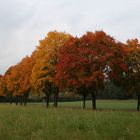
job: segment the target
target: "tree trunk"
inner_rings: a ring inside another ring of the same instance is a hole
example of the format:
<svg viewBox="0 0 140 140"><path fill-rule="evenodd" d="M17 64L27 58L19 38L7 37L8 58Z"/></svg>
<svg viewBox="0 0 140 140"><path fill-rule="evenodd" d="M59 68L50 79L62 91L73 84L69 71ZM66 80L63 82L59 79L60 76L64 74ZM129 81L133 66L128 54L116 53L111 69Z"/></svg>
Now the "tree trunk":
<svg viewBox="0 0 140 140"><path fill-rule="evenodd" d="M49 96L51 95L47 94L46 97L46 106L48 109L49 105Z"/></svg>
<svg viewBox="0 0 140 140"><path fill-rule="evenodd" d="M16 105L18 105L18 101L19 99L18 98L20 97L16 96L15 99Z"/></svg>
<svg viewBox="0 0 140 140"><path fill-rule="evenodd" d="M54 107L57 107L58 105L58 100L59 90L57 88L54 94Z"/></svg>
<svg viewBox="0 0 140 140"><path fill-rule="evenodd" d="M29 93L25 93L24 98L24 106L27 105L27 101L29 96Z"/></svg>
<svg viewBox="0 0 140 140"><path fill-rule="evenodd" d="M93 91L91 95L92 97L92 109L95 110L96 110L96 92L98 91Z"/></svg>
<svg viewBox="0 0 140 140"><path fill-rule="evenodd" d="M9 98L10 100L10 104L14 103L13 102L13 99L12 94Z"/></svg>
<svg viewBox="0 0 140 140"><path fill-rule="evenodd" d="M139 111L140 107L140 95L138 95L138 99L137 106L137 111Z"/></svg>
<svg viewBox="0 0 140 140"><path fill-rule="evenodd" d="M20 101L20 105L24 104L23 103L23 98L25 97L21 96L19 97Z"/></svg>
<svg viewBox="0 0 140 140"><path fill-rule="evenodd" d="M86 95L87 94L83 93L83 109L85 109L86 105L85 106L86 99Z"/></svg>
<svg viewBox="0 0 140 140"><path fill-rule="evenodd" d="M24 97L24 106L28 105L27 104L28 97Z"/></svg>

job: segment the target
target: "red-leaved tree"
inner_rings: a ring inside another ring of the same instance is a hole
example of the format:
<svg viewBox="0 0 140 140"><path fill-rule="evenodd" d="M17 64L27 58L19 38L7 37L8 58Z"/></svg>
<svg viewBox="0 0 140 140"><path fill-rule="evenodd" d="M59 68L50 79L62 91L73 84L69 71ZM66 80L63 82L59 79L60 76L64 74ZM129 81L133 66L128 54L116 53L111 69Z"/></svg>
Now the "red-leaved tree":
<svg viewBox="0 0 140 140"><path fill-rule="evenodd" d="M120 77L123 76L123 71L127 71L127 66L125 65L123 60L122 57L125 53L123 49L123 45L121 43L117 42L111 37L104 32L102 31L98 31L94 33L88 32L80 38L72 38L67 42L64 45L60 50L59 59L57 67L56 82L59 87L63 90L71 89L72 90L83 95L83 108L85 108L85 100L88 93L90 93L92 98L92 108L96 110L96 97L100 89L101 90L104 86L104 82L106 77L111 80L112 78L115 82L116 81L120 80Z"/></svg>

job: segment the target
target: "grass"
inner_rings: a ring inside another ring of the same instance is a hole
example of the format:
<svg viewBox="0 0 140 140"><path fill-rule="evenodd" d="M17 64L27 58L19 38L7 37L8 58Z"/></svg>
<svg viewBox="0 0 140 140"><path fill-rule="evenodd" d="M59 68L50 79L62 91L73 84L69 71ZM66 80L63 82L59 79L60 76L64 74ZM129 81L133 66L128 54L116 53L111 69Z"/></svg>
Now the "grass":
<svg viewBox="0 0 140 140"><path fill-rule="evenodd" d="M137 104L136 100L97 100L97 109L100 110L131 110L135 111L136 109ZM78 102L60 102L59 105L61 107L68 107L72 108L70 107L77 108L82 108L82 102L80 101L76 101ZM92 103L91 101L86 101L86 107L87 109L91 109Z"/></svg>
<svg viewBox="0 0 140 140"><path fill-rule="evenodd" d="M25 107L24 106L20 106L5 104L0 104L0 140L140 140L140 113L136 111L136 101L132 100L130 101L102 100L98 100L97 103L98 111L93 111L90 109L91 103L89 100L87 103L87 110L82 110L82 102L73 102L59 103L60 107L56 109L52 107L47 109L41 104L30 104Z"/></svg>

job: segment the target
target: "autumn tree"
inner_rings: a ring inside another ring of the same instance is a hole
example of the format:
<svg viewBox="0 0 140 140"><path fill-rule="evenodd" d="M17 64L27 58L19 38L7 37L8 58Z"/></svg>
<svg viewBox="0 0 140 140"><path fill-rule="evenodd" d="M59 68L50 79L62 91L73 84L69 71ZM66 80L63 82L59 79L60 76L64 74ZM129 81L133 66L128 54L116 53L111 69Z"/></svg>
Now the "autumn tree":
<svg viewBox="0 0 140 140"><path fill-rule="evenodd" d="M15 72L16 66L12 66L8 68L8 69L5 73L3 78L6 85L6 87L8 91L7 97L8 96L10 100L10 103L14 102L13 101L13 97L17 96L16 95L17 83L16 77L15 79L16 75L16 70Z"/></svg>
<svg viewBox="0 0 140 140"><path fill-rule="evenodd" d="M3 77L4 76L0 75L0 97L5 97L6 95L6 86L4 82Z"/></svg>
<svg viewBox="0 0 140 140"><path fill-rule="evenodd" d="M54 80L56 72L56 65L58 61L58 55L59 55L58 51L61 47L71 36L68 34L62 32L52 31L53 32L49 32L47 36L42 40L39 42L39 46L37 46L35 53L36 64L35 65L33 68L31 78L31 82L34 88L38 90L40 90L44 92L47 99L47 106L49 106L49 100L50 94L54 93L54 106L57 106L58 94L59 90L57 86L55 84Z"/></svg>
<svg viewBox="0 0 140 140"><path fill-rule="evenodd" d="M103 86L103 82L104 76L101 67L101 62L97 53L93 48L92 50L92 46L89 41L88 39L87 41L84 35L82 38L73 38L66 43L60 51L60 55L59 62L57 66L57 71L56 80L57 84L62 88L60 89L64 89L66 88L71 89L75 91L83 96L83 108L85 108L85 103L86 97L88 93L91 93L93 102L92 106L94 110L96 107L96 95L97 89L102 88Z"/></svg>
<svg viewBox="0 0 140 140"><path fill-rule="evenodd" d="M4 80L6 84L7 88L9 92L9 94L11 98L14 97L16 101L16 103L17 105L20 100L21 104L22 104L23 100L24 101L24 105L26 105L27 99L29 94L30 88L31 90L30 77L31 73L33 65L34 65L34 58L32 55L31 57L27 57L25 58L19 63L14 66L10 67L6 72L4 76Z"/></svg>
<svg viewBox="0 0 140 140"><path fill-rule="evenodd" d="M127 76L125 82L128 85L126 86L129 92L129 93L134 94L137 96L138 101L137 105L137 109L139 112L140 106L140 44L138 40L136 39L130 39L132 40L128 40L126 44L127 45L126 48L127 46L128 55L126 57L126 62L128 66L129 69L128 70Z"/></svg>
<svg viewBox="0 0 140 140"><path fill-rule="evenodd" d="M18 64L20 68L19 73L20 75L18 81L19 79L19 84L18 91L20 95L22 98L20 98L24 101L24 105L26 105L28 96L29 96L30 91L32 88L30 81L30 77L32 72L32 69L35 63L34 54L32 56L28 57L28 56L26 57Z"/></svg>
<svg viewBox="0 0 140 140"><path fill-rule="evenodd" d="M87 93L90 93L92 98L92 108L96 110L96 97L98 93L98 91L104 87L104 83L105 77L112 78L118 80L120 75L119 71L117 70L122 70L122 71L126 70L126 66L125 65L121 59L124 53L121 44L117 42L111 37L104 32L102 31L98 31L94 33L92 32L88 32L80 38L71 38L71 40L67 41L64 45L60 50L59 61L57 65L56 83L62 88L60 89L73 89L77 91L78 93L80 92L83 96L83 108L85 108L85 100Z"/></svg>

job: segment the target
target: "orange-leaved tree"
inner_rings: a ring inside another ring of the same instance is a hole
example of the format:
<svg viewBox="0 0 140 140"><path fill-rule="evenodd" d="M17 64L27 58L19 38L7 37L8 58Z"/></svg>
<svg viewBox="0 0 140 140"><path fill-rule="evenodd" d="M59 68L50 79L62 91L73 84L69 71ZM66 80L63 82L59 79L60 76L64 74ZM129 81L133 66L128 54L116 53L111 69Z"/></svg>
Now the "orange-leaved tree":
<svg viewBox="0 0 140 140"><path fill-rule="evenodd" d="M10 97L14 96L13 97L16 99L16 103L17 105L19 100L20 100L22 105L23 100L24 101L24 105L26 105L27 100L31 87L30 81L30 77L32 70L32 68L34 64L34 58L32 55L31 57L27 57L25 58L19 63L14 66L10 67L6 72L4 76L4 80L6 84L6 86L9 92Z"/></svg>
<svg viewBox="0 0 140 140"><path fill-rule="evenodd" d="M126 46L128 48L126 48L128 52L125 61L126 59L126 62L128 66L128 70L125 82L126 82L127 86L126 86L129 92L127 93L135 94L137 97L138 101L137 106L137 110L139 110L140 108L140 44L138 40L139 39L132 39L127 41Z"/></svg>
<svg viewBox="0 0 140 140"><path fill-rule="evenodd" d="M4 76L0 75L0 96L5 97L7 92L5 83L3 79L3 77Z"/></svg>
<svg viewBox="0 0 140 140"><path fill-rule="evenodd" d="M33 68L31 76L31 80L32 86L36 89L40 90L44 92L47 99L47 106L49 106L49 98L51 93L55 94L54 95L54 104L55 108L57 106L58 94L59 90L57 86L55 84L54 80L56 72L56 65L58 61L58 57L59 53L58 52L61 47L61 46L72 36L68 34L63 32L51 31L53 32L49 32L45 38L39 42L39 47L38 45L35 52L36 62Z"/></svg>
<svg viewBox="0 0 140 140"><path fill-rule="evenodd" d="M34 54L29 57L28 56L23 59L22 60L18 65L19 65L20 69L19 68L19 73L20 75L18 81L19 79L19 83L18 92L22 97L21 99L24 101L24 105L26 105L28 96L29 96L30 91L32 88L30 81L30 77L32 72L32 69L35 63Z"/></svg>
<svg viewBox="0 0 140 140"><path fill-rule="evenodd" d="M10 103L12 103L13 99L13 97L17 97L19 95L17 91L18 91L18 85L19 87L18 78L19 77L17 65L9 67L7 71L5 72L4 77L5 78L3 78L6 85L6 87L8 91L8 95L7 95L10 99Z"/></svg>

